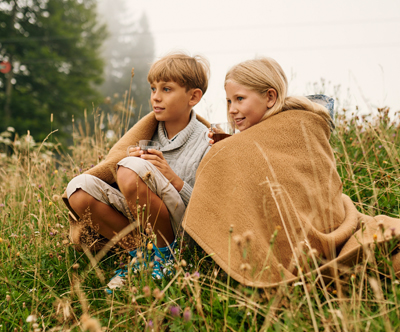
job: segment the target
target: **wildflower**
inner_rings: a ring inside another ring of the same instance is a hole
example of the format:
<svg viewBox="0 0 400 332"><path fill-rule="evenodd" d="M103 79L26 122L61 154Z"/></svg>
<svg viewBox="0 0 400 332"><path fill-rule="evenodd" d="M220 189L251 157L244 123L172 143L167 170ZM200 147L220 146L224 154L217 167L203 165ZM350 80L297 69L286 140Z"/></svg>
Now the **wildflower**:
<svg viewBox="0 0 400 332"><path fill-rule="evenodd" d="M200 273L197 271L196 270L193 274L193 277L197 279L200 277Z"/></svg>
<svg viewBox="0 0 400 332"><path fill-rule="evenodd" d="M62 260L62 256L59 255L58 258L59 262L60 261Z"/></svg>
<svg viewBox="0 0 400 332"><path fill-rule="evenodd" d="M49 253L49 258L52 259L53 258L53 254L51 253Z"/></svg>
<svg viewBox="0 0 400 332"><path fill-rule="evenodd" d="M376 240L377 240L377 234L373 234L373 239Z"/></svg>
<svg viewBox="0 0 400 332"><path fill-rule="evenodd" d="M186 272L185 275L186 278L189 278L190 277L190 273L188 272Z"/></svg>
<svg viewBox="0 0 400 332"><path fill-rule="evenodd" d="M37 320L36 315L29 315L26 320L26 322L31 323L35 322Z"/></svg>
<svg viewBox="0 0 400 332"><path fill-rule="evenodd" d="M180 315L180 307L178 306L171 306L170 308L170 312L172 317L179 317Z"/></svg>
<svg viewBox="0 0 400 332"><path fill-rule="evenodd" d="M187 263L183 258L180 263L180 264L182 267L186 267L187 265Z"/></svg>
<svg viewBox="0 0 400 332"><path fill-rule="evenodd" d="M25 309L26 307L26 303L24 301L22 304L22 308Z"/></svg>
<svg viewBox="0 0 400 332"><path fill-rule="evenodd" d="M356 276L357 275L353 274L351 276L351 280L354 280Z"/></svg>
<svg viewBox="0 0 400 332"><path fill-rule="evenodd" d="M150 252L153 248L153 244L152 243L148 243L147 246L147 248Z"/></svg>
<svg viewBox="0 0 400 332"><path fill-rule="evenodd" d="M39 202L37 203L41 203L42 202L41 199L36 200Z"/></svg>
<svg viewBox="0 0 400 332"><path fill-rule="evenodd" d="M55 170L54 173L56 176L58 174L58 170Z"/></svg>
<svg viewBox="0 0 400 332"><path fill-rule="evenodd" d="M189 322L190 321L192 317L192 313L189 307L186 307L184 310L183 315L183 319L187 322Z"/></svg>
<svg viewBox="0 0 400 332"><path fill-rule="evenodd" d="M6 204L2 203L1 202L0 207L5 207L5 205Z"/></svg>
<svg viewBox="0 0 400 332"><path fill-rule="evenodd" d="M54 202L49 201L49 205L50 207L53 203Z"/></svg>
<svg viewBox="0 0 400 332"><path fill-rule="evenodd" d="M16 255L18 258L20 256L20 252L17 252Z"/></svg>
<svg viewBox="0 0 400 332"><path fill-rule="evenodd" d="M4 241L2 240L4 239L0 238L0 244Z"/></svg>
<svg viewBox="0 0 400 332"><path fill-rule="evenodd" d="M333 295L336 295L337 294L337 290L334 289L332 292Z"/></svg>
<svg viewBox="0 0 400 332"><path fill-rule="evenodd" d="M151 319L147 322L146 327L150 329L153 328L154 325L152 320Z"/></svg>
<svg viewBox="0 0 400 332"><path fill-rule="evenodd" d="M49 233L50 236L54 236L54 233L52 232Z"/></svg>
<svg viewBox="0 0 400 332"><path fill-rule="evenodd" d="M382 145L379 145L378 148L381 149L382 147Z"/></svg>
<svg viewBox="0 0 400 332"><path fill-rule="evenodd" d="M11 299L10 295L8 293L6 296L6 300L8 303Z"/></svg>
<svg viewBox="0 0 400 332"><path fill-rule="evenodd" d="M77 263L75 264L74 265L73 263L72 268L75 270L79 269L79 264Z"/></svg>

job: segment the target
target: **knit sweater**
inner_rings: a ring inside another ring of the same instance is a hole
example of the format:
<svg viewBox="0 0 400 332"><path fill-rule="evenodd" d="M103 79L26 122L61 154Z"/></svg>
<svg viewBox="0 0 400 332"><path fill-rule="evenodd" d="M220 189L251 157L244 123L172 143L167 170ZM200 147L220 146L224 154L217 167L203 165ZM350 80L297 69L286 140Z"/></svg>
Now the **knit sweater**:
<svg viewBox="0 0 400 332"><path fill-rule="evenodd" d="M159 122L158 127L154 134L152 140L159 142L161 146L161 152L173 171L184 181L184 185L179 193L186 206L189 201L195 181L195 176L199 163L210 148L209 144L209 140L207 136L208 130L201 122L197 120L195 112L192 110L189 123L186 127L170 140L166 135L166 132L164 122Z"/></svg>

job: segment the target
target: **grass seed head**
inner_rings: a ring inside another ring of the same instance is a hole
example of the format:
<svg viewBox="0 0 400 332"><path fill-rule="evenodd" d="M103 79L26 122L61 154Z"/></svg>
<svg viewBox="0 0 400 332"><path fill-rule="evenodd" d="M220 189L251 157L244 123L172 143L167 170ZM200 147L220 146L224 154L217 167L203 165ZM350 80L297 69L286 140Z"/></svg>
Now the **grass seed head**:
<svg viewBox="0 0 400 332"><path fill-rule="evenodd" d="M143 290L143 292L146 297L150 297L151 295L151 290L149 286L144 286L142 290Z"/></svg>

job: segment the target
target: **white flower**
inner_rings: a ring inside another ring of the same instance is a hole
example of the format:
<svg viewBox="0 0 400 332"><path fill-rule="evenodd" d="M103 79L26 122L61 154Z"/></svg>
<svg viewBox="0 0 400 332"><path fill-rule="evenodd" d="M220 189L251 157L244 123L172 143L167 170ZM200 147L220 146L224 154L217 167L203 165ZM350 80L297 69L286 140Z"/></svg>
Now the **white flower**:
<svg viewBox="0 0 400 332"><path fill-rule="evenodd" d="M35 322L37 318L36 319L36 315L29 315L26 320L26 322L31 323Z"/></svg>

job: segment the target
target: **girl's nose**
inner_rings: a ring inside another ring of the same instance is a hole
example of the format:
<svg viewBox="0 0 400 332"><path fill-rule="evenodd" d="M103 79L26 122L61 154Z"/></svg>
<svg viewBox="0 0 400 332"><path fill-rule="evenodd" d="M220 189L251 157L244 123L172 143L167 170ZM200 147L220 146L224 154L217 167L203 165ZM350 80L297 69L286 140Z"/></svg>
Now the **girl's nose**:
<svg viewBox="0 0 400 332"><path fill-rule="evenodd" d="M228 113L233 114L237 113L237 109L235 108L233 104L229 104L231 105L228 105Z"/></svg>

